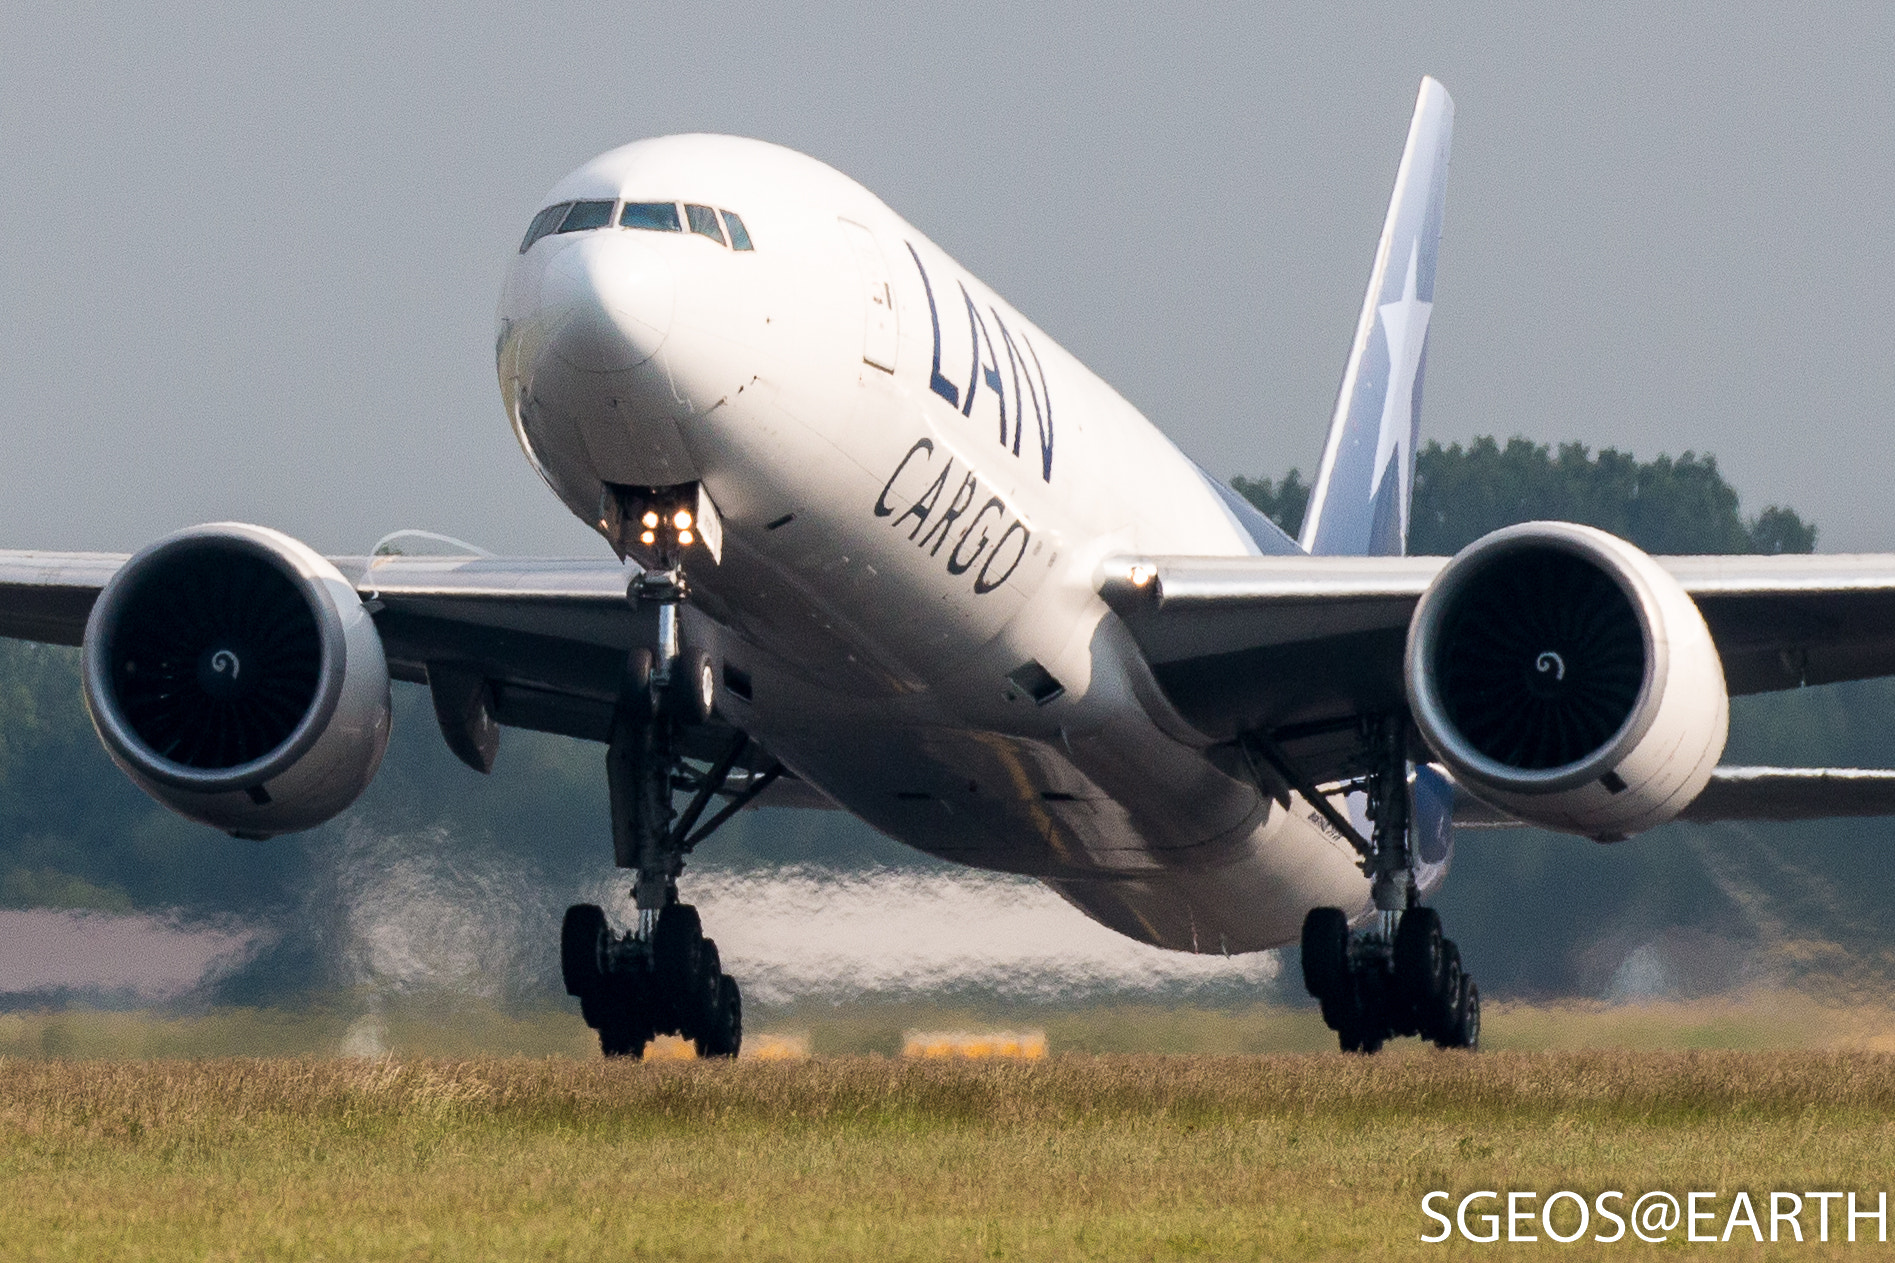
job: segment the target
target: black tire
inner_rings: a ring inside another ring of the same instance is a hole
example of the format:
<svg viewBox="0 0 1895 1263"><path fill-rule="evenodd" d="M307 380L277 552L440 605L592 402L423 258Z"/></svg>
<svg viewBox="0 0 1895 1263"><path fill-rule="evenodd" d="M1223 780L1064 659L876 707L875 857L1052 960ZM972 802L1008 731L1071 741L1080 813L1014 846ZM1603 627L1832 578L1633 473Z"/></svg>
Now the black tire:
<svg viewBox="0 0 1895 1263"><path fill-rule="evenodd" d="M1331 1002L1345 995L1349 980L1348 944L1349 934L1347 919L1342 910L1332 907L1319 907L1309 911L1303 924L1301 946L1302 971L1307 993L1324 1002L1326 1014Z"/></svg>
<svg viewBox="0 0 1895 1263"><path fill-rule="evenodd" d="M1463 973L1456 1011L1455 1041L1452 1046L1471 1051L1478 1051L1480 1042L1481 1018L1479 990L1472 977Z"/></svg>
<svg viewBox="0 0 1895 1263"><path fill-rule="evenodd" d="M1452 940L1443 940L1441 974L1442 979L1441 1000L1430 1015L1422 1034L1442 1047L1453 1047L1458 1023L1461 988L1465 973L1458 947Z"/></svg>
<svg viewBox="0 0 1895 1263"><path fill-rule="evenodd" d="M710 1058L733 1059L739 1055L742 1037L742 1011L740 991L734 979L727 975L719 974L715 988L714 1017L705 1035L697 1042L700 1057Z"/></svg>
<svg viewBox="0 0 1895 1263"><path fill-rule="evenodd" d="M1385 1041L1380 1029L1364 1026L1358 1026L1339 1031L1339 1042L1341 1050L1346 1053L1356 1053L1364 1055L1372 1055L1380 1051Z"/></svg>
<svg viewBox="0 0 1895 1263"><path fill-rule="evenodd" d="M621 687L621 700L635 715L646 716L652 714L653 704L652 678L654 667L654 656L650 648L635 648L628 655L625 674Z"/></svg>
<svg viewBox="0 0 1895 1263"><path fill-rule="evenodd" d="M608 1058L641 1058L653 1035L649 1028L634 1020L620 1018L598 1028L602 1054Z"/></svg>
<svg viewBox="0 0 1895 1263"><path fill-rule="evenodd" d="M597 992L604 977L603 952L610 930L603 911L598 905L580 904L569 907L563 919L561 935L562 978L569 994L583 999Z"/></svg>
<svg viewBox="0 0 1895 1263"><path fill-rule="evenodd" d="M714 940L705 937L700 948L699 965L699 985L697 989L701 1016L700 1029L710 1031L716 1027L721 1000L720 985L725 976L721 968L721 957Z"/></svg>
<svg viewBox="0 0 1895 1263"><path fill-rule="evenodd" d="M692 1023L702 1007L698 999L703 987L701 968L703 939L699 915L693 905L671 904L661 910L652 940L652 953L654 980L678 1027L683 1028Z"/></svg>
<svg viewBox="0 0 1895 1263"><path fill-rule="evenodd" d="M1382 969L1370 962L1366 967L1352 970L1348 976L1347 990L1342 1002L1334 1006L1338 1020L1332 1024L1338 1033L1343 1051L1372 1054L1380 1050L1394 1031L1390 1013L1389 975Z"/></svg>
<svg viewBox="0 0 1895 1263"><path fill-rule="evenodd" d="M1393 945L1393 958L1395 991L1400 1003L1414 1014L1416 1028L1425 1031L1450 995L1444 993L1444 942L1439 914L1432 908L1410 908L1402 914Z"/></svg>
<svg viewBox="0 0 1895 1263"><path fill-rule="evenodd" d="M674 665L670 683L672 713L681 722L694 725L708 722L715 711L716 691L716 678L714 662L710 655L702 651L690 651L682 654Z"/></svg>
<svg viewBox="0 0 1895 1263"><path fill-rule="evenodd" d="M593 993L580 997L580 1001L583 1020L588 1027L596 1031L615 1020L616 1008L610 997L600 993Z"/></svg>

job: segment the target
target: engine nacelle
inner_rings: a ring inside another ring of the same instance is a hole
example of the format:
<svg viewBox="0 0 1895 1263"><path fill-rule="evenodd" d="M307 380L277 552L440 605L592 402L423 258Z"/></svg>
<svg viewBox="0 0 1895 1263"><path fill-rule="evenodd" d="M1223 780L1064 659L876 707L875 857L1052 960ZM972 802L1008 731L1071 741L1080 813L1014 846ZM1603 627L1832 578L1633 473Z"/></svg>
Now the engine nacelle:
<svg viewBox="0 0 1895 1263"><path fill-rule="evenodd" d="M380 767L390 731L389 675L379 633L352 586L326 559L287 535L251 524L223 523L191 528L158 541L132 557L103 588L88 621L83 648L84 693L95 726L110 756L145 792L181 815L242 837L259 838L311 828L332 818L360 797Z"/></svg>
<svg viewBox="0 0 1895 1263"><path fill-rule="evenodd" d="M1410 708L1427 744L1470 791L1532 824L1610 842L1670 821L1701 792L1725 747L1729 703L1719 655L1699 610L1675 579L1642 550L1610 533L1570 523L1534 522L1497 530L1464 549L1443 569L1417 606L1409 630L1405 667Z"/></svg>

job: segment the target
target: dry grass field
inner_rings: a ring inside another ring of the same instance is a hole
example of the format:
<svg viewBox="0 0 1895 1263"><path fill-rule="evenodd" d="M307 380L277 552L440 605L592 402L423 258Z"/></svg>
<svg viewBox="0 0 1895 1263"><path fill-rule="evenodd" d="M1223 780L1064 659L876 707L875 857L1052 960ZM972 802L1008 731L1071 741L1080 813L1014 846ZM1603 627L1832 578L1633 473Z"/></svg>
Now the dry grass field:
<svg viewBox="0 0 1895 1263"><path fill-rule="evenodd" d="M1061 1054L1023 1063L828 1056L785 1062L619 1064L568 1057L457 1059L0 1060L0 1257L11 1259L1219 1259L1455 1257L1496 1247L1422 1245L1421 1195L1430 1189L1647 1190L1885 1189L1895 1168L1895 1057L1873 1052L1452 1053L1412 1050L1372 1059L1326 1054L1192 1056ZM1614 1245L1513 1247L1632 1258L1655 1249L1629 1238ZM1836 1229L1830 1246L1781 1247L1806 1257L1850 1250ZM1760 1248L1730 1245L1719 1256L1753 1257Z"/></svg>

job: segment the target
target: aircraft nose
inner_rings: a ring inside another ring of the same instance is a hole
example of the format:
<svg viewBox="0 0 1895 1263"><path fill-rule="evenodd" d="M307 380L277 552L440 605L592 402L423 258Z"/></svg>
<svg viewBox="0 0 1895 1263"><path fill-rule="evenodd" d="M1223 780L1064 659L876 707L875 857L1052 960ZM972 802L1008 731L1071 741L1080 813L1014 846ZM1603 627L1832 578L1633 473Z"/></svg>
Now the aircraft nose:
<svg viewBox="0 0 1895 1263"><path fill-rule="evenodd" d="M577 237L549 263L542 289L542 303L560 314L551 349L562 360L582 372L619 372L639 366L656 354L669 332L675 303L675 280L670 264L655 248L634 234L608 229Z"/></svg>

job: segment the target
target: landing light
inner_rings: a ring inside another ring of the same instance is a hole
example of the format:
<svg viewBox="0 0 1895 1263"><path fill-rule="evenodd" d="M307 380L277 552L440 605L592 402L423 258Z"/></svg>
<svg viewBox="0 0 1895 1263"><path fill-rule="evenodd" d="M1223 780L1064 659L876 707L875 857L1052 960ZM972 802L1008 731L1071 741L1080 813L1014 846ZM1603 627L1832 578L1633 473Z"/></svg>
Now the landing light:
<svg viewBox="0 0 1895 1263"><path fill-rule="evenodd" d="M660 520L658 514L654 511L647 510L643 515L641 522L648 532L654 529L658 526ZM650 543L649 538L644 541Z"/></svg>
<svg viewBox="0 0 1895 1263"><path fill-rule="evenodd" d="M646 530L641 533L640 538L641 543L648 545L652 545L655 541L655 533L651 530Z"/></svg>
<svg viewBox="0 0 1895 1263"><path fill-rule="evenodd" d="M1140 588L1148 586L1156 576L1156 568L1149 565L1143 564L1134 564L1129 571L1129 579L1133 586Z"/></svg>
<svg viewBox="0 0 1895 1263"><path fill-rule="evenodd" d="M688 529L681 529L678 536L680 545L687 546L692 545L694 538L693 532Z"/></svg>
<svg viewBox="0 0 1895 1263"><path fill-rule="evenodd" d="M674 525L681 531L687 531L692 527L693 523L692 515L688 509L679 509L674 518Z"/></svg>

